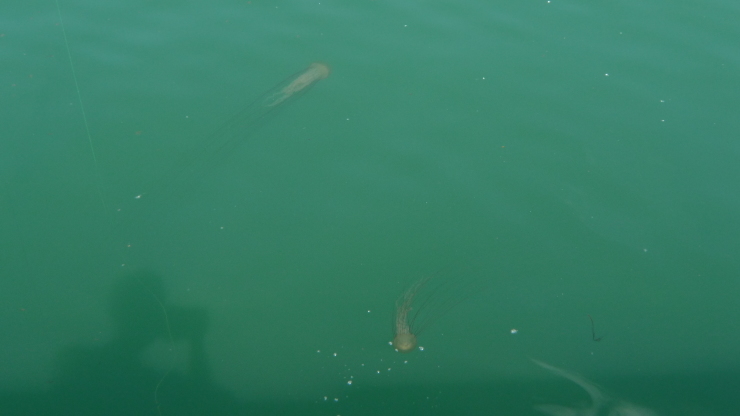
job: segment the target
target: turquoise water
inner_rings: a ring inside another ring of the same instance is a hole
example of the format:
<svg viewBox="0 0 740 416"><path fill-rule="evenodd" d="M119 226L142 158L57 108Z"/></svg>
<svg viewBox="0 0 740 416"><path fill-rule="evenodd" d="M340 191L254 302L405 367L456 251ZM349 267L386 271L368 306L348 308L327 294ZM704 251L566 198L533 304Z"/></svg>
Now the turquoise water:
<svg viewBox="0 0 740 416"><path fill-rule="evenodd" d="M733 415L740 376L738 317L739 164L740 52L740 5L731 1L522 2L304 1L119 2L4 2L0 7L1 93L0 210L0 402L5 414L271 414L368 415L545 414L534 407L549 403L588 411L589 396L573 382L533 363L531 357L598 384L616 411L621 399L663 414ZM394 300L418 279L430 275L458 303L418 336L424 350L401 356L390 348ZM328 63L333 73L272 111L259 109L259 97L279 89L316 61Z"/></svg>

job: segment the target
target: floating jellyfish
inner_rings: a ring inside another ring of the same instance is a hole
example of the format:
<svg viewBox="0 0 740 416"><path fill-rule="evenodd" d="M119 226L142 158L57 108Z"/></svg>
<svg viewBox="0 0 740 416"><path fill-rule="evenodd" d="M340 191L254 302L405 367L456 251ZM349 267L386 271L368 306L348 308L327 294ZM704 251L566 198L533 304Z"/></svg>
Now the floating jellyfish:
<svg viewBox="0 0 740 416"><path fill-rule="evenodd" d="M326 63L313 62L305 69L289 77L268 90L233 117L195 145L193 149L184 157L176 163L177 167L170 174L155 178L148 191L137 195L135 199L141 199L142 195L153 194L159 194L166 190L175 193L173 189L190 188L192 183L202 178L203 174L211 170L216 162L217 156L233 150L236 146L258 130L271 113L289 103L294 101L319 81L328 77L332 71Z"/></svg>
<svg viewBox="0 0 740 416"><path fill-rule="evenodd" d="M265 107L274 107L279 105L293 96L309 87L318 81L327 78L331 72L329 67L325 64L317 62L310 64L308 68L297 75L288 79L287 85L281 85L277 87L277 91L268 95L262 105Z"/></svg>
<svg viewBox="0 0 740 416"><path fill-rule="evenodd" d="M328 65L314 61L305 69L284 80L264 93L256 100L215 132L203 142L204 152L199 151L200 155L214 153L229 149L229 146L243 139L251 134L261 125L261 121L278 108L296 99L319 81L328 77L331 71Z"/></svg>
<svg viewBox="0 0 740 416"><path fill-rule="evenodd" d="M417 336L429 326L436 321L450 309L462 301L462 297L449 291L448 281L430 288L428 284L431 278L426 276L415 283L401 296L396 301L394 328L394 338L391 344L398 352L409 353L417 347Z"/></svg>
<svg viewBox="0 0 740 416"><path fill-rule="evenodd" d="M412 316L411 321L409 321L409 314L412 310L412 305L419 289L425 285L428 279L428 277L417 282L402 295L396 302L395 331L395 335L392 344L395 349L402 353L407 353L413 351L417 344L417 340L416 331L412 331L412 326L416 318L416 314Z"/></svg>
<svg viewBox="0 0 740 416"><path fill-rule="evenodd" d="M295 100L319 81L328 77L331 72L329 66L323 63L313 62L305 69L284 80L264 93L250 105L214 133L215 151L227 150L227 145L247 136L260 126L260 121L279 107Z"/></svg>
<svg viewBox="0 0 740 416"><path fill-rule="evenodd" d="M194 145L183 149L173 146L181 156L157 160L158 167L156 175L146 175L146 179L137 185L131 192L136 203L136 209L125 208L126 213L120 223L125 236L127 251L126 258L131 259L133 250L129 250L133 245L138 247L143 235L149 235L151 228L156 226L163 216L169 217L174 206L180 207L183 200L192 200L196 188L208 182L205 178L218 166L222 164L225 156L260 130L278 110L295 101L309 90L319 81L328 77L331 72L329 66L323 63L314 62L303 70L285 79L263 93L225 122L204 137L193 140ZM159 201L153 205L152 200ZM241 164L236 160L234 164Z"/></svg>

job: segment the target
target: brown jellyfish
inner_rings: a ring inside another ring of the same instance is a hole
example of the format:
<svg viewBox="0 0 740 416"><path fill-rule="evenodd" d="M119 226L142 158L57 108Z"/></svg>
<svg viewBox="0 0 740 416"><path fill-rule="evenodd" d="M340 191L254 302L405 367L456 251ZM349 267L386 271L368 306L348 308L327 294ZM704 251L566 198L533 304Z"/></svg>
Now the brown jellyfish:
<svg viewBox="0 0 740 416"><path fill-rule="evenodd" d="M416 282L399 297L396 302L394 326L394 338L391 345L400 353L409 353L417 347L417 336L428 327L453 307L462 301L460 294L455 295L449 289L449 281L432 287L427 287L431 277L425 277Z"/></svg>
<svg viewBox="0 0 740 416"><path fill-rule="evenodd" d="M331 71L327 64L319 62L313 62L307 69L296 75L290 78L285 82L275 87L262 104L265 107L274 107L282 103L294 95L304 90L320 80L327 78Z"/></svg>

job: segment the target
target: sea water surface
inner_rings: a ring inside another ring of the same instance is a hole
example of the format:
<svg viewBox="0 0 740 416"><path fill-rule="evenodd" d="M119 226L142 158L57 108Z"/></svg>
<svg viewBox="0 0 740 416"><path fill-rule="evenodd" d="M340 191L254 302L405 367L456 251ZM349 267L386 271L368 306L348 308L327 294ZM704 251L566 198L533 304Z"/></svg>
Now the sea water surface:
<svg viewBox="0 0 740 416"><path fill-rule="evenodd" d="M588 412L589 395L562 374L578 374L604 391L606 408L628 402L663 415L725 415L738 409L735 387L740 383L739 276L740 84L740 4L731 0L586 2L566 0L505 2L459 1L120 1L4 1L0 7L0 404L3 414L227 415L232 414L361 415L537 415L551 404ZM460 302L418 336L423 350L401 355L391 348L394 301L412 284L427 275L458 292ZM254 106L264 94L279 90L316 61L330 66L331 74L268 112Z"/></svg>

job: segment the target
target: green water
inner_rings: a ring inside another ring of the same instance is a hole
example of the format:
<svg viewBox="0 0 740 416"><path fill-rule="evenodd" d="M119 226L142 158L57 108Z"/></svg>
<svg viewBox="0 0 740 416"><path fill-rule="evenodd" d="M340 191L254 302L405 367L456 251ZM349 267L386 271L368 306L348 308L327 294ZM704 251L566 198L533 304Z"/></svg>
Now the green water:
<svg viewBox="0 0 740 416"><path fill-rule="evenodd" d="M529 361L532 357L598 384L605 395L670 415L720 415L737 413L740 372L738 317L739 156L740 6L734 1L517 2L361 1L75 1L12 1L0 5L0 371L1 414L227 415L232 414L361 415L537 415L536 405L588 406L588 395L577 385ZM430 274L462 302L418 336L424 350L401 356L389 347L394 300L416 280ZM240 133L220 134L236 115L255 111L254 102L318 60L331 66L332 74L274 111L256 114Z"/></svg>

